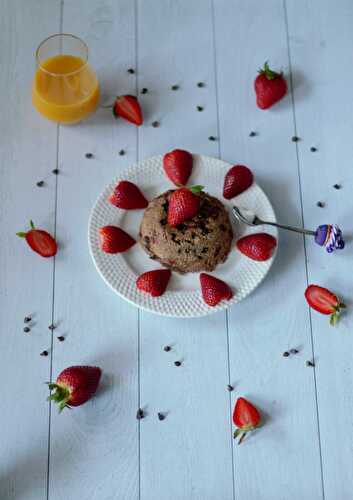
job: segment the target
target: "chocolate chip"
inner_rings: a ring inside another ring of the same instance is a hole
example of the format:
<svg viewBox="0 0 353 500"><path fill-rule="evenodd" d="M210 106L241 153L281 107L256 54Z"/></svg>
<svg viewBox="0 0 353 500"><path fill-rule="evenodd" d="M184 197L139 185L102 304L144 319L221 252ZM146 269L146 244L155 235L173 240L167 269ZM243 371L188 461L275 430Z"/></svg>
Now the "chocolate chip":
<svg viewBox="0 0 353 500"><path fill-rule="evenodd" d="M249 137L253 137L257 135L255 131L251 131L249 134Z"/></svg>
<svg viewBox="0 0 353 500"><path fill-rule="evenodd" d="M164 351L167 352L171 351L171 347L168 345L167 344L164 348Z"/></svg>
<svg viewBox="0 0 353 500"><path fill-rule="evenodd" d="M180 367L181 366L181 362L179 361L175 361L174 364L175 366Z"/></svg>
<svg viewBox="0 0 353 500"><path fill-rule="evenodd" d="M65 337L63 336L58 336L57 339L61 342L63 342L65 339Z"/></svg>
<svg viewBox="0 0 353 500"><path fill-rule="evenodd" d="M291 142L298 142L300 140L299 137L295 136L293 136L291 140L293 141Z"/></svg>
<svg viewBox="0 0 353 500"><path fill-rule="evenodd" d="M177 255L178 253L180 255L182 252L181 248L180 250L179 248L177 251Z"/></svg>
<svg viewBox="0 0 353 500"><path fill-rule="evenodd" d="M200 112L201 112L205 109L201 106L197 106L197 110Z"/></svg>
<svg viewBox="0 0 353 500"><path fill-rule="evenodd" d="M203 254L207 253L208 249L208 247L203 247L201 251L202 255Z"/></svg>
<svg viewBox="0 0 353 500"><path fill-rule="evenodd" d="M24 319L24 323L29 323L30 322L32 318L28 316L27 315Z"/></svg>
<svg viewBox="0 0 353 500"><path fill-rule="evenodd" d="M287 351L286 351L285 352L284 351L282 355L284 356L282 357L287 357L291 354Z"/></svg>
<svg viewBox="0 0 353 500"><path fill-rule="evenodd" d="M293 348L289 350L290 354L297 354L300 352L298 351L300 350Z"/></svg>
<svg viewBox="0 0 353 500"><path fill-rule="evenodd" d="M145 94L148 93L148 89L146 88L142 88L141 93L141 94Z"/></svg>
<svg viewBox="0 0 353 500"><path fill-rule="evenodd" d="M91 153L86 153L85 156L88 160L89 159L93 158L93 154Z"/></svg>
<svg viewBox="0 0 353 500"><path fill-rule="evenodd" d="M48 356L48 352L49 351L45 350L41 352L40 355L43 356Z"/></svg>
<svg viewBox="0 0 353 500"><path fill-rule="evenodd" d="M158 418L161 422L162 421L166 418L165 415L159 412L158 414Z"/></svg>
<svg viewBox="0 0 353 500"><path fill-rule="evenodd" d="M29 333L30 332L30 328L28 327L24 327L23 330L25 333Z"/></svg>
<svg viewBox="0 0 353 500"><path fill-rule="evenodd" d="M158 121L154 121L153 123L152 121L152 127L156 128L160 126L158 125L160 125Z"/></svg>
<svg viewBox="0 0 353 500"><path fill-rule="evenodd" d="M201 260L202 260L202 257L201 256L197 256L198 259Z"/></svg>
<svg viewBox="0 0 353 500"><path fill-rule="evenodd" d="M325 205L326 204L320 201L319 201L316 203L317 207L323 208Z"/></svg>
<svg viewBox="0 0 353 500"><path fill-rule="evenodd" d="M59 173L59 169L55 169L53 171L52 169L52 173L55 175L58 175Z"/></svg>
<svg viewBox="0 0 353 500"><path fill-rule="evenodd" d="M230 392L231 392L235 389L234 388L232 385L228 384L227 386L227 390Z"/></svg>
<svg viewBox="0 0 353 500"><path fill-rule="evenodd" d="M205 86L206 85L202 82L198 82L197 85L200 89L201 88Z"/></svg>
<svg viewBox="0 0 353 500"><path fill-rule="evenodd" d="M125 151L123 149L119 151L119 155L121 156L125 155Z"/></svg>
<svg viewBox="0 0 353 500"><path fill-rule="evenodd" d="M341 189L341 185L339 184L334 184L334 186L333 187L338 190Z"/></svg>
<svg viewBox="0 0 353 500"><path fill-rule="evenodd" d="M179 87L178 85L172 85L171 88L171 90L176 91L180 88Z"/></svg>
<svg viewBox="0 0 353 500"><path fill-rule="evenodd" d="M39 181L36 183L37 187L41 187L44 186L44 181Z"/></svg>
<svg viewBox="0 0 353 500"><path fill-rule="evenodd" d="M140 407L137 411L136 415L136 419L138 420L143 419L145 415L144 414L143 410Z"/></svg>
<svg viewBox="0 0 353 500"><path fill-rule="evenodd" d="M317 150L317 148L315 147L311 147L310 150L312 152L316 152Z"/></svg>
<svg viewBox="0 0 353 500"><path fill-rule="evenodd" d="M307 361L306 362L306 366L311 367L315 367L315 363L313 361L309 360Z"/></svg>
<svg viewBox="0 0 353 500"><path fill-rule="evenodd" d="M134 74L135 72L136 71L132 68L130 68L126 71L130 74Z"/></svg>
<svg viewBox="0 0 353 500"><path fill-rule="evenodd" d="M53 324L52 324L48 326L49 331L50 330L53 330L57 327Z"/></svg>
<svg viewBox="0 0 353 500"><path fill-rule="evenodd" d="M209 136L208 140L209 139L211 141L216 141L216 137L213 136Z"/></svg>
<svg viewBox="0 0 353 500"><path fill-rule="evenodd" d="M178 224L176 227L176 229L177 229L182 232L186 230L187 228L187 226L185 224L181 223L182 224Z"/></svg>

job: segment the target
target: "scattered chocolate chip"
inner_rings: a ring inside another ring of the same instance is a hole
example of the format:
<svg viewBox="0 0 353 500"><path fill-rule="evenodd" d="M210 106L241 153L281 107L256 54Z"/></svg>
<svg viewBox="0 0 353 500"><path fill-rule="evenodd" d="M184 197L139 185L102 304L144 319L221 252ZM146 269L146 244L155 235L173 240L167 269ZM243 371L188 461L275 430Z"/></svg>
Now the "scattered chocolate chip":
<svg viewBox="0 0 353 500"><path fill-rule="evenodd" d="M323 208L325 205L326 204L320 201L319 201L316 203L317 207Z"/></svg>
<svg viewBox="0 0 353 500"><path fill-rule="evenodd" d="M156 128L159 127L160 123L158 121L154 121L153 123L152 121L152 127Z"/></svg>
<svg viewBox="0 0 353 500"><path fill-rule="evenodd" d="M284 356L282 357L287 357L291 354L287 351L286 351L285 352L284 351L282 355Z"/></svg>
<svg viewBox="0 0 353 500"><path fill-rule="evenodd" d="M205 109L201 106L197 106L197 110L200 112L201 112Z"/></svg>
<svg viewBox="0 0 353 500"><path fill-rule="evenodd" d="M178 249L177 252L179 255L183 252L182 251L181 249Z"/></svg>
<svg viewBox="0 0 353 500"><path fill-rule="evenodd" d="M158 418L161 422L162 421L166 418L165 415L159 412L158 414Z"/></svg>
<svg viewBox="0 0 353 500"><path fill-rule="evenodd" d="M93 158L93 154L91 153L86 153L85 156L88 160L89 159Z"/></svg>
<svg viewBox="0 0 353 500"><path fill-rule="evenodd" d="M172 85L171 88L171 90L176 91L179 89L179 85Z"/></svg>
<svg viewBox="0 0 353 500"><path fill-rule="evenodd" d="M29 323L30 322L32 318L28 316L27 315L24 319L24 323Z"/></svg>
<svg viewBox="0 0 353 500"><path fill-rule="evenodd" d="M146 88L142 88L141 93L141 94L145 94L148 93L148 89Z"/></svg>
<svg viewBox="0 0 353 500"><path fill-rule="evenodd" d="M208 249L208 247L203 247L201 251L202 255L203 254L207 253Z"/></svg>
<svg viewBox="0 0 353 500"><path fill-rule="evenodd" d="M311 147L310 150L312 152L316 152L317 150L317 148L315 147Z"/></svg>
<svg viewBox="0 0 353 500"><path fill-rule="evenodd" d="M164 351L167 352L171 351L171 347L168 345L167 344L164 348Z"/></svg>
<svg viewBox="0 0 353 500"><path fill-rule="evenodd" d="M200 89L201 88L205 86L206 85L202 82L198 82L197 85Z"/></svg>
<svg viewBox="0 0 353 500"><path fill-rule="evenodd" d="M187 228L187 226L185 224L181 223L182 224L178 224L176 227L176 229L177 229L182 232L186 230Z"/></svg>
<svg viewBox="0 0 353 500"><path fill-rule="evenodd" d="M50 330L53 330L57 327L53 324L52 324L48 326L49 331Z"/></svg>
<svg viewBox="0 0 353 500"><path fill-rule="evenodd" d="M59 169L53 169L52 172L54 175L58 175L59 173Z"/></svg>
<svg viewBox="0 0 353 500"><path fill-rule="evenodd" d="M167 225L167 219L161 219L160 222L161 225L163 226Z"/></svg>
<svg viewBox="0 0 353 500"><path fill-rule="evenodd" d="M123 149L119 151L119 155L121 156L125 155L125 151Z"/></svg>
<svg viewBox="0 0 353 500"><path fill-rule="evenodd" d="M306 360L306 366L310 367L314 367L315 365L316 364L312 361L308 360L307 362Z"/></svg>
<svg viewBox="0 0 353 500"><path fill-rule="evenodd" d="M181 366L182 363L180 361L176 361L175 360L174 365L178 367Z"/></svg>
<svg viewBox="0 0 353 500"><path fill-rule="evenodd" d="M213 136L209 136L208 140L209 139L211 141L216 141L216 137Z"/></svg>
<svg viewBox="0 0 353 500"><path fill-rule="evenodd" d="M63 336L58 336L57 339L61 342L63 342L65 339L65 337Z"/></svg>
<svg viewBox="0 0 353 500"><path fill-rule="evenodd" d="M140 407L137 411L136 415L136 419L138 420L143 419L145 415L144 414L143 410Z"/></svg>
<svg viewBox="0 0 353 500"><path fill-rule="evenodd" d="M293 136L291 140L293 141L291 142L298 142L300 140L299 137L295 136Z"/></svg>
<svg viewBox="0 0 353 500"><path fill-rule="evenodd" d="M234 388L232 385L228 384L227 386L227 390L230 392L231 392L235 389Z"/></svg>
<svg viewBox="0 0 353 500"><path fill-rule="evenodd" d="M341 185L339 184L334 184L333 187L338 190L341 189Z"/></svg>
<svg viewBox="0 0 353 500"><path fill-rule="evenodd" d="M298 351L300 350L293 348L289 350L290 354L297 354L300 352Z"/></svg>
<svg viewBox="0 0 353 500"><path fill-rule="evenodd" d="M44 185L44 181L39 181L36 183L37 187L43 187Z"/></svg>
<svg viewBox="0 0 353 500"><path fill-rule="evenodd" d="M132 68L130 68L126 71L130 74L134 74L135 72L136 71Z"/></svg>
<svg viewBox="0 0 353 500"><path fill-rule="evenodd" d="M253 137L257 135L255 131L251 131L249 134L249 137Z"/></svg>
<svg viewBox="0 0 353 500"><path fill-rule="evenodd" d="M24 327L23 330L25 333L29 333L30 332L30 328L28 327Z"/></svg>
<svg viewBox="0 0 353 500"><path fill-rule="evenodd" d="M41 352L40 355L43 356L48 356L48 352L49 351L45 350Z"/></svg>

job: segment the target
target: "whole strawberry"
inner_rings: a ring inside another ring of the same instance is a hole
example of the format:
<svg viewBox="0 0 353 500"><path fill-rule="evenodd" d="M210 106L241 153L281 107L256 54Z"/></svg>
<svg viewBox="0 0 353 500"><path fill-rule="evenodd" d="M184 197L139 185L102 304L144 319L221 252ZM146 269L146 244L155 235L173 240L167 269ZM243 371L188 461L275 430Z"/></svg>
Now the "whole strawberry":
<svg viewBox="0 0 353 500"><path fill-rule="evenodd" d="M99 367L85 366L71 366L62 371L57 378L55 383L48 384L50 390L53 391L48 399L53 401L58 404L60 413L65 407L73 407L82 405L90 399L96 391L98 387L102 372Z"/></svg>
<svg viewBox="0 0 353 500"><path fill-rule="evenodd" d="M43 257L47 258L56 255L57 251L57 244L54 238L47 232L43 230L36 229L32 220L31 219L30 224L31 229L26 232L20 232L16 233L20 238L25 238L27 243L31 249Z"/></svg>
<svg viewBox="0 0 353 500"><path fill-rule="evenodd" d="M127 181L120 181L115 188L113 194L107 199L111 204L119 208L124 209L142 209L147 207L148 202L140 190L136 185L131 182Z"/></svg>
<svg viewBox="0 0 353 500"><path fill-rule="evenodd" d="M238 250L243 254L249 258L256 261L265 261L271 258L275 250L277 244L277 240L272 235L265 233L258 233L245 236L239 239L236 243Z"/></svg>
<svg viewBox="0 0 353 500"><path fill-rule="evenodd" d="M136 284L137 288L142 291L148 293L153 297L157 297L162 295L165 291L167 287L169 280L171 276L171 271L167 269L156 269L158 270L149 271L144 273L137 278Z"/></svg>
<svg viewBox="0 0 353 500"><path fill-rule="evenodd" d="M261 109L267 109L284 97L287 91L287 84L282 73L273 72L269 67L268 62L265 62L264 67L260 70L258 75L255 80L254 85L256 96L257 106Z"/></svg>
<svg viewBox="0 0 353 500"><path fill-rule="evenodd" d="M136 242L130 235L118 227L110 225L109 226L105 226L99 229L100 241L100 245L103 252L108 253L114 254L124 252L134 245Z"/></svg>
<svg viewBox="0 0 353 500"><path fill-rule="evenodd" d="M191 174L193 163L193 159L192 155L188 152L180 149L176 149L164 155L163 164L164 170L167 176L175 185L180 186L186 185L187 182Z"/></svg>
<svg viewBox="0 0 353 500"><path fill-rule="evenodd" d="M346 308L346 305L338 299L336 295L326 288L316 285L309 285L305 292L305 297L310 307L311 307L322 314L330 315L330 324L334 326L340 318L341 310Z"/></svg>
<svg viewBox="0 0 353 500"><path fill-rule="evenodd" d="M227 284L221 280L210 275L205 273L200 273L200 280L202 295L204 302L208 305L212 307L216 306L220 301L225 300L230 300L233 295L231 288Z"/></svg>
<svg viewBox="0 0 353 500"><path fill-rule="evenodd" d="M247 189L252 185L253 181L253 175L251 171L248 167L241 165L235 165L228 171L225 177L223 191L223 195L225 199L230 199L238 195Z"/></svg>
<svg viewBox="0 0 353 500"><path fill-rule="evenodd" d="M236 402L233 414L233 423L238 427L234 433L235 440L239 435L240 437L238 444L240 445L245 437L247 433L255 429L261 425L261 417L259 412L256 407L244 398L240 397Z"/></svg>
<svg viewBox="0 0 353 500"><path fill-rule="evenodd" d="M198 214L200 206L200 198L198 195L202 190L204 186L194 186L190 188L181 188L173 192L169 200L167 219L169 225L176 226L193 217Z"/></svg>
<svg viewBox="0 0 353 500"><path fill-rule="evenodd" d="M122 96L118 96L115 101L113 105L113 114L116 118L120 117L138 126L142 125L143 119L141 108L139 103L136 97L131 95L126 95Z"/></svg>

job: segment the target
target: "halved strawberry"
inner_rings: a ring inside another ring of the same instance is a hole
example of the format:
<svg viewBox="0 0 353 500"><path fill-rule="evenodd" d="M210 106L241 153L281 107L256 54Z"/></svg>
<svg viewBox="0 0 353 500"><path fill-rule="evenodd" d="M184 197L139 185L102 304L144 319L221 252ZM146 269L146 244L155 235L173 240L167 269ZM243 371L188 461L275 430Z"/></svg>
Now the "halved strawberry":
<svg viewBox="0 0 353 500"><path fill-rule="evenodd" d="M136 287L140 290L150 294L153 297L157 297L162 295L165 291L167 287L169 280L171 276L171 271L167 269L159 269L155 270L146 272L139 276L136 282Z"/></svg>
<svg viewBox="0 0 353 500"><path fill-rule="evenodd" d="M326 315L330 315L330 324L335 325L339 319L342 309L346 308L345 304L339 300L337 296L329 290L323 287L316 285L309 285L305 292L305 297L310 307L321 313Z"/></svg>
<svg viewBox="0 0 353 500"><path fill-rule="evenodd" d="M31 230L27 232L20 232L16 233L20 238L25 238L27 242L31 249L43 257L47 258L56 255L57 251L57 244L54 238L47 232L43 230L36 229L32 220L31 219L30 224Z"/></svg>
<svg viewBox="0 0 353 500"><path fill-rule="evenodd" d="M238 195L247 189L252 185L253 181L253 175L250 169L243 165L235 165L228 171L225 177L223 191L223 195L225 199L230 199Z"/></svg>
<svg viewBox="0 0 353 500"><path fill-rule="evenodd" d="M141 108L139 103L136 97L131 95L125 95L117 97L113 105L113 113L116 118L120 117L138 126L142 125L143 119Z"/></svg>
<svg viewBox="0 0 353 500"><path fill-rule="evenodd" d="M239 251L245 255L253 260L258 261L265 261L269 259L273 254L275 250L277 244L277 240L271 235L266 233L258 233L254 234L251 234L241 238L235 243Z"/></svg>
<svg viewBox="0 0 353 500"><path fill-rule="evenodd" d="M194 186L190 188L181 188L173 192L169 200L167 219L169 225L176 226L193 217L199 212L200 204L200 198L198 195L202 190L204 186Z"/></svg>
<svg viewBox="0 0 353 500"><path fill-rule="evenodd" d="M136 185L131 182L127 181L120 181L115 188L113 194L107 199L111 204L119 208L126 209L142 209L147 207L148 202L140 190Z"/></svg>
<svg viewBox="0 0 353 500"><path fill-rule="evenodd" d="M261 423L261 417L259 412L256 407L244 398L240 397L236 402L233 414L233 422L238 428L234 433L234 438L240 437L238 444L241 444L246 435L246 433L251 431L258 427Z"/></svg>
<svg viewBox="0 0 353 500"><path fill-rule="evenodd" d="M204 302L208 305L212 307L217 305L221 300L230 300L233 295L231 288L223 281L210 275L205 273L200 273L200 280L202 295Z"/></svg>
<svg viewBox="0 0 353 500"><path fill-rule="evenodd" d="M99 228L100 242L101 248L103 252L112 254L124 252L134 245L136 242L132 237L123 230L115 226L110 225Z"/></svg>
<svg viewBox="0 0 353 500"><path fill-rule="evenodd" d="M164 155L163 161L163 165L165 172L168 177L174 184L178 186L182 186L186 184L191 174L193 162L193 158L191 154L184 150L176 149Z"/></svg>

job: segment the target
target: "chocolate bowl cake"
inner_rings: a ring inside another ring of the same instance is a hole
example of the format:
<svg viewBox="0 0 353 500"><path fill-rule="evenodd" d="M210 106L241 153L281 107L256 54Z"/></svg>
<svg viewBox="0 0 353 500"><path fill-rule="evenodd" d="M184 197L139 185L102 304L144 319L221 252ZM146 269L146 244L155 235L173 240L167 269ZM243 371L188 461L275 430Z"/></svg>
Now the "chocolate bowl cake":
<svg viewBox="0 0 353 500"><path fill-rule="evenodd" d="M230 251L233 235L232 227L226 210L221 202L216 198L204 192L199 193L201 200L199 213L191 219L175 227L168 226L167 219L169 200L173 190L169 190L151 201L145 211L140 228L140 243L150 258L158 261L164 266L180 273L208 271L213 271L217 265L225 261Z"/></svg>

